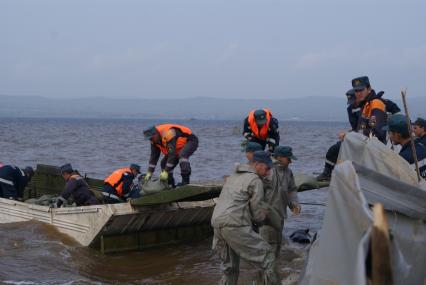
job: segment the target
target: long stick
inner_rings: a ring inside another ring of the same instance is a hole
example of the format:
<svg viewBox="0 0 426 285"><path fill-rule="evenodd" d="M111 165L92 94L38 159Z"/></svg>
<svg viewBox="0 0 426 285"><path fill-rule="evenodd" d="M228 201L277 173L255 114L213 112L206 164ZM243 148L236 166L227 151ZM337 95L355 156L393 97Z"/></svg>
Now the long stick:
<svg viewBox="0 0 426 285"><path fill-rule="evenodd" d="M404 91L401 90L401 94L405 111L406 117L407 125L409 132L411 144L411 148L413 157L415 163L416 171L419 183L421 180L421 179L418 162L417 157L417 155L414 140L412 133L411 122L406 101L406 90Z"/></svg>

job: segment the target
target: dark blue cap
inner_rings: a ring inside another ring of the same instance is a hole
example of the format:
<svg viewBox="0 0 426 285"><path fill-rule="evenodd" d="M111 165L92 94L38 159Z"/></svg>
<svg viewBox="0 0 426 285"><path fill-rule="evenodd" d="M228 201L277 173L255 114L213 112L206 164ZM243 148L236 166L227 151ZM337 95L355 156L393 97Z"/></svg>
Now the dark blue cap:
<svg viewBox="0 0 426 285"><path fill-rule="evenodd" d="M422 127L426 129L426 120L422 118L418 117L420 118L417 118L415 122L412 124L414 125Z"/></svg>
<svg viewBox="0 0 426 285"><path fill-rule="evenodd" d="M394 114L389 117L387 126L383 127L384 130L387 130L393 132L398 133L404 136L408 136L409 134L409 130L407 124L407 118L405 115L399 114Z"/></svg>
<svg viewBox="0 0 426 285"><path fill-rule="evenodd" d="M258 125L262 125L266 123L267 118L266 118L267 116L265 111L261 109L259 109L254 112L254 116L255 120Z"/></svg>
<svg viewBox="0 0 426 285"><path fill-rule="evenodd" d="M293 149L289 146L276 146L272 155L272 156L277 157L287 157L292 159L297 160L297 157L293 155L292 150Z"/></svg>
<svg viewBox="0 0 426 285"><path fill-rule="evenodd" d="M260 151L255 151L253 157L253 162L263 163L267 165L267 166L271 168L273 165L273 163L269 152L267 152L262 150Z"/></svg>
<svg viewBox="0 0 426 285"><path fill-rule="evenodd" d="M263 148L259 143L253 142L247 142L245 149L245 152L253 152L261 150L263 150Z"/></svg>
<svg viewBox="0 0 426 285"><path fill-rule="evenodd" d="M24 173L28 175L27 176L31 178L34 174L34 171L32 167L31 166L27 166L26 168L25 166Z"/></svg>
<svg viewBox="0 0 426 285"><path fill-rule="evenodd" d="M140 166L137 164L131 164L130 167L130 169L133 169L137 171L137 173L141 173L140 170Z"/></svg>
<svg viewBox="0 0 426 285"><path fill-rule="evenodd" d="M154 127L156 126L150 126L150 127L144 130L143 129L143 134L145 138L149 140L157 131L158 130Z"/></svg>
<svg viewBox="0 0 426 285"><path fill-rule="evenodd" d="M352 79L352 86L355 92L357 91L361 91L365 89L366 88L370 87L370 85L369 78L366 76L362 76L360 77L359 77Z"/></svg>
<svg viewBox="0 0 426 285"><path fill-rule="evenodd" d="M355 93L354 89L351 89L347 91L346 94L347 100L347 104L352 104L354 103L356 98L355 97Z"/></svg>
<svg viewBox="0 0 426 285"><path fill-rule="evenodd" d="M73 172L73 168L72 168L71 164L67 163L67 164L61 166L60 168L61 174L66 173L68 173Z"/></svg>

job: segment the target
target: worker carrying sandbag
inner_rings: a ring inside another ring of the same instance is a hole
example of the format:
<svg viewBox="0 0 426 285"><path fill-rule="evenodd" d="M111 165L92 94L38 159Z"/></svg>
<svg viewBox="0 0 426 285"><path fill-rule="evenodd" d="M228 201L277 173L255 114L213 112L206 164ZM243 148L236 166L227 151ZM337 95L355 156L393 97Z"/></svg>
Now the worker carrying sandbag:
<svg viewBox="0 0 426 285"><path fill-rule="evenodd" d="M60 167L62 177L63 177L66 183L64 188L60 195L56 206L59 208L65 203L67 203L69 198L72 197L74 201L77 206L82 206L95 205L99 203L94 194L89 188L88 184L84 179L78 172L72 168L71 164L66 164Z"/></svg>
<svg viewBox="0 0 426 285"><path fill-rule="evenodd" d="M24 190L34 174L33 167L28 166L24 169L20 169L19 167L11 165L3 165L0 169L0 197L9 199L20 200L23 198Z"/></svg>
<svg viewBox="0 0 426 285"><path fill-rule="evenodd" d="M135 189L138 195L139 189L133 188L134 180L140 175L140 166L136 164L131 164L130 167L117 169L104 180L104 184L102 189L102 193L103 197L105 203L110 204L125 202L130 198L136 198L133 190Z"/></svg>
<svg viewBox="0 0 426 285"><path fill-rule="evenodd" d="M243 135L246 140L252 142L256 142L260 144L264 150L267 144L268 145L268 149L271 153L277 145L279 145L280 138L278 120L274 117L269 109L257 109L259 110L254 110L249 113L248 117L245 118L244 123Z"/></svg>
<svg viewBox="0 0 426 285"><path fill-rule="evenodd" d="M160 124L144 130L143 133L146 139L150 140L151 144L151 153L149 161L149 165L147 173L144 179L147 181L151 178L161 154L161 152L164 156L161 162L161 172L159 177L161 181L168 181L168 184L175 188L175 181L173 175L173 171L177 164L180 163L182 182L177 185L185 185L190 183L191 168L189 158L198 148L198 138L193 134L192 130L185 126L173 124Z"/></svg>

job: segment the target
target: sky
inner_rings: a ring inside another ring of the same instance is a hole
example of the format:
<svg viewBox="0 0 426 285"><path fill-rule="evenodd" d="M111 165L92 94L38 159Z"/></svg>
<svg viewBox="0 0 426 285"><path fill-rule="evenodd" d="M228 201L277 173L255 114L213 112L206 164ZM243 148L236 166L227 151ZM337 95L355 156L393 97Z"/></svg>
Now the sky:
<svg viewBox="0 0 426 285"><path fill-rule="evenodd" d="M384 91L392 98L398 97L401 89L407 88L408 96L418 97L425 96L426 68L426 1L396 0L359 1L329 0L258 1L208 0L145 0L134 1L48 0L27 1L17 0L0 0L0 94L18 96L41 96L55 98L109 97L114 98L181 98L194 97L280 99L314 96L343 96L350 87L351 78L367 74L374 89Z"/></svg>

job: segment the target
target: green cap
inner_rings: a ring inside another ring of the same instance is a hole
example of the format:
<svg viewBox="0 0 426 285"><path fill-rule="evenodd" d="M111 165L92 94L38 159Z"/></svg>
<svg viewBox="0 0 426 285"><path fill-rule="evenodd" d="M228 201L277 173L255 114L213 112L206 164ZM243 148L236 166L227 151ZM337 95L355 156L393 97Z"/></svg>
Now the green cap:
<svg viewBox="0 0 426 285"><path fill-rule="evenodd" d="M409 130L407 124L407 118L405 115L399 114L394 114L389 117L387 126L383 127L384 130L387 130L393 132L398 133L404 136L408 136L409 134Z"/></svg>
<svg viewBox="0 0 426 285"><path fill-rule="evenodd" d="M293 149L289 146L276 146L272 155L272 156L277 157L286 157L290 158L294 160L297 160L297 157L293 155L292 150Z"/></svg>
<svg viewBox="0 0 426 285"><path fill-rule="evenodd" d="M258 143L254 142L247 142L246 146L245 147L245 152L254 152L256 151L263 150L262 146Z"/></svg>

